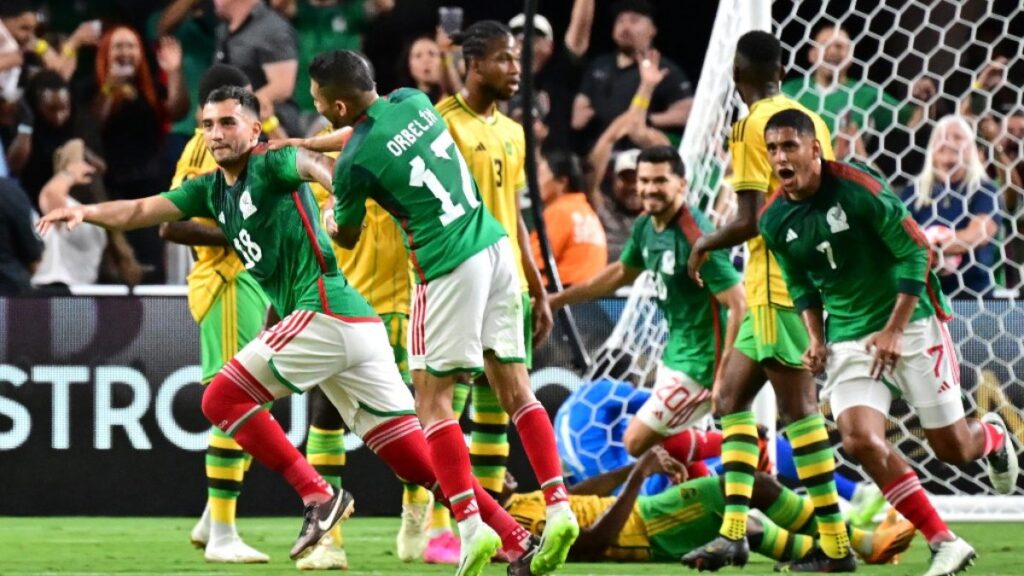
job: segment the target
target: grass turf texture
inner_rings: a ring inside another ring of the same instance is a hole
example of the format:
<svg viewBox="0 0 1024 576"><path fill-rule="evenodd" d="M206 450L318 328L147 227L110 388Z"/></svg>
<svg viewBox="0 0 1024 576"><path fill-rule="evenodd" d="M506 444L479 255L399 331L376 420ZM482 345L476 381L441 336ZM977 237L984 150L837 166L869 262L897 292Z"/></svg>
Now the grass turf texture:
<svg viewBox="0 0 1024 576"><path fill-rule="evenodd" d="M243 518L239 525L246 542L271 556L271 564L240 566L205 564L201 553L188 543L188 533L195 520L178 518L40 518L0 517L0 572L6 576L57 574L87 576L113 574L157 575L186 574L276 574L299 573L286 555L300 524L299 518ZM387 575L452 574L455 567L400 563L394 555L394 540L399 520L390 518L356 518L343 525L351 575ZM980 557L970 573L977 575L1016 575L1022 572L1015 546L1024 524L959 524L951 527L974 546ZM558 574L569 575L602 574L658 576L696 573L676 564L606 564L570 564ZM928 554L924 541L919 535L898 566L858 566L858 574L917 575L925 572ZM751 575L771 573L773 563L752 553L752 562L743 570L727 569L718 573ZM505 565L494 564L484 572L488 575L505 574Z"/></svg>

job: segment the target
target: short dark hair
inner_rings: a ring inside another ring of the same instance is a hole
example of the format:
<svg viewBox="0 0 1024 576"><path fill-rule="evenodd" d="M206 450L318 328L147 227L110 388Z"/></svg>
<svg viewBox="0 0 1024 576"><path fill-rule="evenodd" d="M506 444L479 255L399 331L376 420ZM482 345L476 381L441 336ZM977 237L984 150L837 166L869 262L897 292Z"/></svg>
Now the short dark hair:
<svg viewBox="0 0 1024 576"><path fill-rule="evenodd" d="M637 165L644 162L655 164L669 163L672 172L678 176L685 177L685 165L677 150L672 145L659 145L647 148L641 151L637 159Z"/></svg>
<svg viewBox="0 0 1024 576"><path fill-rule="evenodd" d="M774 80L777 73L781 67L782 51L781 41L770 33L757 30L744 33L737 42L736 53L744 59L746 65L745 74L748 80L766 82Z"/></svg>
<svg viewBox="0 0 1024 576"><path fill-rule="evenodd" d="M260 103L256 96L250 91L238 86L223 86L212 91L204 101L204 104L213 103L218 103L230 100L236 100L245 109L249 111L259 118L260 114Z"/></svg>
<svg viewBox="0 0 1024 576"><path fill-rule="evenodd" d="M490 44L494 39L512 35L511 29L505 24L496 20L482 20L471 25L463 31L455 34L452 38L454 44L461 46L464 58L468 64L471 59L486 58Z"/></svg>
<svg viewBox="0 0 1024 576"><path fill-rule="evenodd" d="M586 191L586 183L583 173L582 165L578 157L572 153L560 150L554 150L548 152L543 155L544 159L547 163L549 168L556 179L566 178L571 191L578 192Z"/></svg>
<svg viewBox="0 0 1024 576"><path fill-rule="evenodd" d="M372 68L364 57L355 51L347 50L335 50L321 53L314 57L308 68L309 75L321 88L325 90L333 97L345 99L351 99L361 93L373 91L375 87Z"/></svg>
<svg viewBox="0 0 1024 576"><path fill-rule="evenodd" d="M816 132L813 120L805 113L797 109L787 109L776 113L769 119L765 127L765 133L771 129L790 128L796 130L799 135L815 137Z"/></svg>
<svg viewBox="0 0 1024 576"><path fill-rule="evenodd" d="M0 18L12 18L20 16L25 13L35 11L35 4L30 0L3 0L0 4Z"/></svg>
<svg viewBox="0 0 1024 576"><path fill-rule="evenodd" d="M654 8L651 3L646 0L621 0L611 5L611 12L613 20L617 18L622 12L632 12L640 14L652 19L654 16Z"/></svg>
<svg viewBox="0 0 1024 576"><path fill-rule="evenodd" d="M56 72L47 69L43 69L31 77L26 87L28 102L33 109L38 105L39 99L44 91L50 90L57 91L64 89L69 89L69 84L61 75Z"/></svg>
<svg viewBox="0 0 1024 576"><path fill-rule="evenodd" d="M245 87L250 85L251 81L242 70L232 65L220 63L215 63L204 73L199 82L198 89L199 102L206 102L212 92L223 87L230 86Z"/></svg>

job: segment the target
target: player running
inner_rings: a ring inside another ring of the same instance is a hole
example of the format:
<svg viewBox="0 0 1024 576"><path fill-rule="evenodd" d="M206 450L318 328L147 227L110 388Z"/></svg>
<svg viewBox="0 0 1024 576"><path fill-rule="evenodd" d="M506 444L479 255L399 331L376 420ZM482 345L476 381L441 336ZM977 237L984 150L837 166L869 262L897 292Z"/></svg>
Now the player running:
<svg viewBox="0 0 1024 576"><path fill-rule="evenodd" d="M828 371L827 389L845 449L859 461L893 506L925 534L933 553L927 576L951 575L965 569L976 555L971 546L951 532L931 504L914 471L886 440L886 419L893 396L903 396L919 416L926 438L938 458L958 466L985 457L995 491L1005 494L1014 490L1019 472L1016 452L999 415L988 412L981 420L964 418L956 350L944 323L952 311L930 266L929 244L901 201L879 175L862 166L823 160L812 120L800 110L787 110L774 114L765 127L764 140L780 190L768 201L758 224L768 248L775 254L811 339L802 359L812 372ZM822 320L823 308L828 312L827 331Z"/></svg>
<svg viewBox="0 0 1024 576"><path fill-rule="evenodd" d="M350 250L333 243L332 248L342 272L356 290L365 297L383 321L397 366L404 382L411 386L411 377L408 369L407 338L408 320L412 283L408 254L400 227L390 215L371 198L366 203L367 214L364 231L355 247ZM428 514L434 501L431 491L420 486L405 483L401 521L396 541L398 558L406 562L420 557L426 545L430 518ZM332 449L321 456L308 456L313 464L324 463L316 468L330 481L335 477L339 487L341 482L341 465L345 461L344 443L327 441L342 438L345 430L336 410L327 402L315 403L310 438L319 437L322 444ZM334 198L330 190L312 182L311 187L324 220L333 225ZM337 568L345 554L339 543L322 553L315 569ZM318 553L324 547L323 543L304 560L313 565ZM437 503L447 520L449 512L443 503ZM336 152L327 154L336 158ZM454 563L458 561L457 549Z"/></svg>
<svg viewBox="0 0 1024 576"><path fill-rule="evenodd" d="M684 558L684 564L694 568L717 569L726 565L742 566L747 562L746 523L758 451L755 418L751 409L753 400L768 379L775 389L782 414L791 422L784 430L793 445L798 474L815 505L821 537L820 542L831 571L852 571L856 567L839 504L839 498L833 477L835 458L817 402L817 390L813 376L802 364L801 357L808 338L774 260L757 232L757 215L767 193L776 186L764 146L763 128L769 117L780 109L807 109L778 92L782 73L780 41L767 32L754 31L743 34L737 42L733 76L739 93L751 112L733 126L730 141L737 214L734 220L697 240L689 256L689 275L699 281L701 265L710 252L747 242L749 257L744 276L746 299L749 309L736 338L735 352L726 358L716 386L715 403L722 420L727 503L720 537ZM824 157L833 158L827 126L818 116L808 111L814 120Z"/></svg>
<svg viewBox="0 0 1024 576"><path fill-rule="evenodd" d="M258 101L252 93L236 86L213 90L204 106L202 126L208 148L220 167L218 171L188 180L170 192L137 200L112 202L58 209L39 220L40 234L61 221L72 227L84 221L112 229L134 229L199 216L215 220L254 279L258 282L283 320L244 347L215 377L204 393L202 408L207 418L236 441L257 460L284 477L300 496L305 506L303 526L290 554L294 560L315 544L338 522L352 512L352 495L343 490L333 490L291 444L282 429L261 404L320 385L348 423L401 478L427 486L435 485L423 433L414 415L412 397L397 371L380 318L339 272L327 236L319 229L316 203L302 182L314 180L330 187L331 159L293 148L271 151L257 143L261 132Z"/></svg>
<svg viewBox="0 0 1024 576"><path fill-rule="evenodd" d="M700 268L704 284L699 285L686 274L686 263L692 247L701 236L711 231L711 225L699 211L693 211L686 205L687 187L683 162L672 146L655 146L642 151L637 160L637 185L645 213L637 219L619 261L610 265L590 281L573 286L551 297L553 309L611 295L620 287L632 284L644 270L655 275L659 307L667 320L669 335L658 368L653 393L630 422L624 434L623 442L630 455L638 456L656 444L661 444L678 460L687 460L684 448L677 437L682 431L698 424L711 410L711 392L718 364L723 355L728 356L745 310L744 299L739 277L724 251L716 251Z"/></svg>
<svg viewBox="0 0 1024 576"><path fill-rule="evenodd" d="M509 239L521 289L524 333L524 363L528 371L532 366L534 340L539 344L551 332L552 320L547 295L531 251L520 249L524 244L529 245L529 235L520 211L520 196L526 185L525 163L526 147L522 126L497 110L497 101L507 102L519 88L519 59L515 40L509 28L500 22L488 20L475 23L452 39L462 48L466 66L465 86L461 91L440 101L436 107L452 135L477 185L483 204L503 227ZM485 377L480 377L471 385L472 423L469 453L473 472L484 488L494 496L502 492L509 449L507 434L509 418ZM446 543L458 543L449 534L431 540L426 553L429 560L437 558Z"/></svg>
<svg viewBox="0 0 1024 576"><path fill-rule="evenodd" d="M192 247L195 263L187 279L189 308L199 327L202 383L207 385L232 357L259 334L264 325L269 301L237 256L230 249L227 241L213 220L198 219L166 223L160 226L161 238ZM194 545L203 549L205 561L217 563L264 563L270 561L268 556L246 544L238 534L235 521L237 499L241 492L243 479L251 460L235 441L216 427L212 426L205 460L208 483L208 500L202 516L189 535ZM171 188L177 188L186 180L216 169L217 165L204 140L202 129L198 127L183 150L171 182ZM249 86L250 82L242 71L232 66L217 64L208 69L200 80L199 97L203 102L213 90L225 86Z"/></svg>
<svg viewBox="0 0 1024 576"><path fill-rule="evenodd" d="M581 522L581 533L570 553L570 559L583 562L615 561L620 562L673 562L716 536L725 504L722 477L705 477L670 486L657 495L641 496L641 486L654 475L684 476L683 465L656 446L634 463L570 487L570 503ZM757 472L752 504L764 514L747 519L751 546L765 556L784 562L805 556L814 548L817 529L811 502L784 487L769 475ZM916 531L910 521L885 522L872 532L851 528L853 548L867 564L883 564L909 547ZM502 505L525 527L536 533L544 521L542 493L516 494L514 479L508 477ZM616 498L610 494L619 486L622 490Z"/></svg>
<svg viewBox="0 0 1024 576"><path fill-rule="evenodd" d="M385 99L377 96L369 66L361 56L349 50L321 54L310 64L311 87L318 110L336 127L353 126L354 130L335 167L335 241L344 246L353 246L361 234L366 198L373 198L403 225L417 279L411 314L410 361L417 393L417 411L425 426L434 469L461 529L461 559L457 574L478 574L500 546L516 565L529 564L534 574L548 574L561 566L579 528L567 501L551 425L545 410L532 393L524 363L523 322L521 292L505 231L481 204L475 182L446 125L424 94L412 89L398 90ZM472 475L464 438L452 410L452 391L456 375L485 371L505 410L512 415L530 462L547 498L547 523L539 547L530 547L530 538L479 485ZM302 142L317 150L339 149L336 134Z"/></svg>

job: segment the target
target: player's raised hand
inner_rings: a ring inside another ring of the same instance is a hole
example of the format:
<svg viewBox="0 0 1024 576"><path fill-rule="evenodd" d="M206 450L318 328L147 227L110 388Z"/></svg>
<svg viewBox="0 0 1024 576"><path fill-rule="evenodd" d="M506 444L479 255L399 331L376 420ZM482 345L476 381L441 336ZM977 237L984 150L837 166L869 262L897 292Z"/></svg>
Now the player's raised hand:
<svg viewBox="0 0 1024 576"><path fill-rule="evenodd" d="M87 206L75 206L59 208L48 213L39 220L36 225L37 230L40 236L45 235L50 229L64 223L70 231L75 228L84 221Z"/></svg>
<svg viewBox="0 0 1024 576"><path fill-rule="evenodd" d="M871 376L877 380L881 379L886 372L892 372L902 353L902 331L888 329L884 329L871 335L866 342L866 350L874 354L874 359L871 369Z"/></svg>
<svg viewBox="0 0 1024 576"><path fill-rule="evenodd" d="M816 338L811 338L807 349L803 355L802 359L804 367L808 369L811 373L816 375L821 373L825 368L828 352L826 345Z"/></svg>

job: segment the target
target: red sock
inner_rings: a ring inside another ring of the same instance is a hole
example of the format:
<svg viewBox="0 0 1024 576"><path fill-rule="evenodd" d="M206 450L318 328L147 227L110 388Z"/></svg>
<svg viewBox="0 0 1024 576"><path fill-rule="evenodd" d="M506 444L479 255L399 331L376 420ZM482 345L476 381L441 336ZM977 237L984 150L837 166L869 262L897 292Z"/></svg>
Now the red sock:
<svg viewBox="0 0 1024 576"><path fill-rule="evenodd" d="M421 427L416 416L410 415L392 419L370 430L364 437L364 442L372 450L405 482L422 486L432 489L436 483L436 477L430 462L429 448Z"/></svg>
<svg viewBox="0 0 1024 576"><path fill-rule="evenodd" d="M545 501L548 506L569 500L561 474L561 466L557 452L553 428L546 411L539 401L535 401L520 408L513 417L514 422L531 466L544 493Z"/></svg>
<svg viewBox="0 0 1024 576"><path fill-rule="evenodd" d="M702 461L690 462L686 467L687 473L687 478L691 480L704 477L709 476L710 472L706 464Z"/></svg>
<svg viewBox="0 0 1024 576"><path fill-rule="evenodd" d="M257 401L264 402L272 399L260 385L253 386L255 380L237 361L232 361L209 384L203 396L202 409L205 416L212 422L234 438L236 442L260 463L283 476L302 498L304 503L329 499L332 493L327 483L290 443L281 427ZM243 377L246 383L238 384Z"/></svg>
<svg viewBox="0 0 1024 576"><path fill-rule="evenodd" d="M530 533L516 522L514 518L486 492L474 477L473 482L475 495L479 504L482 521L495 530L501 538L502 544L502 551L509 556L510 561L515 561L528 549Z"/></svg>
<svg viewBox="0 0 1024 576"><path fill-rule="evenodd" d="M923 488L915 472L912 469L882 489L883 493L890 504L919 530L923 533L930 544L938 539L946 539L951 536L948 527L935 510Z"/></svg>
<svg viewBox="0 0 1024 576"><path fill-rule="evenodd" d="M993 452L1002 448L1005 442L1005 433L1003 429L988 423L982 422L981 424L985 436L985 440L982 457L987 456Z"/></svg>
<svg viewBox="0 0 1024 576"><path fill-rule="evenodd" d="M666 451L676 459L685 464L700 461L704 459L721 455L722 435L721 431L712 431L704 432L691 429L687 429L664 440L662 444Z"/></svg>
<svg viewBox="0 0 1024 576"><path fill-rule="evenodd" d="M479 506L475 496L468 452L462 431L457 421L449 418L434 423L426 427L425 434L434 471L446 497L456 521L460 522L473 515L479 513Z"/></svg>

